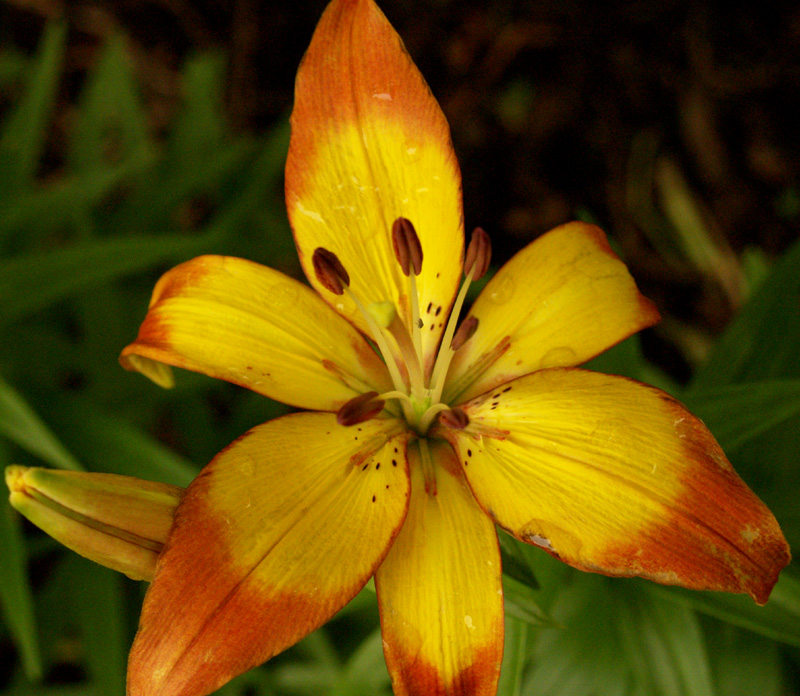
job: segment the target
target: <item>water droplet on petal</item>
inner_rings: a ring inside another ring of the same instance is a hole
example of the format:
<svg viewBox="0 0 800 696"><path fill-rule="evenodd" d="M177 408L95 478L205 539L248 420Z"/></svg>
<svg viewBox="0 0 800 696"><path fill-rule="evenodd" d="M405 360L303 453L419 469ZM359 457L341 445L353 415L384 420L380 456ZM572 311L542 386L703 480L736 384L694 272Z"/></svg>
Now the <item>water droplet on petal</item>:
<svg viewBox="0 0 800 696"><path fill-rule="evenodd" d="M282 282L278 282L271 286L269 290L270 300L274 307L280 310L284 310L288 313L296 310L296 305L299 298L298 288L292 284Z"/></svg>
<svg viewBox="0 0 800 696"><path fill-rule="evenodd" d="M582 542L577 537L554 524L538 519L532 519L521 527L518 535L527 542L545 549L555 554L571 558L578 558Z"/></svg>
<svg viewBox="0 0 800 696"><path fill-rule="evenodd" d="M251 457L247 457L242 463L240 467L240 473L245 477L251 477L254 475L256 467L255 461Z"/></svg>
<svg viewBox="0 0 800 696"><path fill-rule="evenodd" d="M608 418L600 421L592 432L590 437L594 440L601 446L607 445L608 443L617 441L625 437L626 433L629 429L628 423L620 418Z"/></svg>
<svg viewBox="0 0 800 696"><path fill-rule="evenodd" d="M403 157L405 164L413 164L419 161L421 157L421 149L418 144L406 143L404 146Z"/></svg>
<svg viewBox="0 0 800 696"><path fill-rule="evenodd" d="M488 289L488 298L493 304L502 305L506 303L511 299L515 292L515 283L510 275L506 275L496 283L493 283Z"/></svg>
<svg viewBox="0 0 800 696"><path fill-rule="evenodd" d="M573 349L567 346L563 346L550 349L541 359L539 366L540 369L548 368L574 366L577 362L577 354Z"/></svg>

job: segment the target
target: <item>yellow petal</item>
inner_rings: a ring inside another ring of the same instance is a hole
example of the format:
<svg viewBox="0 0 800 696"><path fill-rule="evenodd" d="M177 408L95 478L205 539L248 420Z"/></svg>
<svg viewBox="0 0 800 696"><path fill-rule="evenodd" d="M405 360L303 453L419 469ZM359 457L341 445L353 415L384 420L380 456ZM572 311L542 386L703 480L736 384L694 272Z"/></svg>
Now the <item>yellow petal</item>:
<svg viewBox="0 0 800 696"><path fill-rule="evenodd" d="M153 368L161 363L184 368L229 381L288 404L310 409L334 410L363 391L386 391L391 385L385 366L375 352L357 331L333 312L310 288L268 267L233 257L203 256L181 264L164 275L155 287L149 310L135 342L123 349L120 362L128 369L139 370L158 383L169 387L162 373Z"/></svg>
<svg viewBox="0 0 800 696"><path fill-rule="evenodd" d="M653 304L639 293L626 267L612 251L600 228L579 222L573 222L556 228L529 244L500 269L480 294L470 312L479 322L476 333L456 354L452 362L444 399L450 403L471 398L511 379L542 368L579 365L640 330L657 322L659 316ZM493 363L488 357L507 341L508 346Z"/></svg>
<svg viewBox="0 0 800 696"><path fill-rule="evenodd" d="M613 575L639 575L659 582L692 588L748 593L759 603L765 603L781 569L790 561L788 546L771 512L739 478L706 427L668 394L631 380L575 369L543 370L513 381L462 406L471 421L465 432L453 434L467 478L477 500L498 523L519 538L542 547L577 568Z"/></svg>
<svg viewBox="0 0 800 696"><path fill-rule="evenodd" d="M393 222L399 217L410 219L418 232L423 252L422 274L417 278L423 322L423 350L429 363L441 336L461 272L463 229L460 174L443 113L405 50L401 40L372 0L334 0L323 14L297 76L290 148L286 170L286 202L300 258L309 280L336 309L366 332L367 327L349 299L324 290L313 273L312 254L318 246L336 253L351 277L351 288L367 304L388 300L398 304L408 327L411 323L408 281L394 257L390 235Z"/></svg>
<svg viewBox="0 0 800 696"><path fill-rule="evenodd" d="M410 492L405 451L407 436L400 421L378 418L348 429L337 425L333 414L305 413L283 417L253 429L217 456L189 487L176 515L176 520L144 603L140 626L129 660L129 696L202 696L289 646L329 619L361 589L387 552L405 517Z"/></svg>
<svg viewBox="0 0 800 696"><path fill-rule="evenodd" d="M503 611L500 556L494 525L475 503L448 443L430 442L435 484L430 476L426 479L417 446L409 446L412 481L411 502L407 519L389 554L375 575L381 617L384 651L396 696L493 696L496 692L503 647Z"/></svg>

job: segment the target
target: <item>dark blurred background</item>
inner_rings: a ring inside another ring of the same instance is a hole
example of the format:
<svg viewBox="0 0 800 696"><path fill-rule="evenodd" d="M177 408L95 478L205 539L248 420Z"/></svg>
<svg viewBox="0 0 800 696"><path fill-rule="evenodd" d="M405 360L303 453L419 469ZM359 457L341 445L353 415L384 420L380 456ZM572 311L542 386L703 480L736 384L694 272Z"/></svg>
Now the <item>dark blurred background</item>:
<svg viewBox="0 0 800 696"><path fill-rule="evenodd" d="M704 357L705 344L721 330L749 292L748 264L765 264L797 238L800 203L798 173L800 150L800 5L796 3L648 0L630 2L387 0L379 4L403 38L449 119L462 168L467 227L481 225L491 232L500 261L544 230L578 216L598 223L612 235L644 292L653 298L667 318L657 335L644 336L647 354L680 380ZM33 53L46 20L64 16L70 24L64 76L42 175L57 178L77 95L107 36L120 29L125 32L153 131L167 128L181 99L180 67L195 52L219 49L227 56L226 112L235 131L259 134L268 131L291 110L294 74L325 4L324 0L269 3L252 0L69 2L54 0L5 0L0 7L0 42ZM0 112L16 98L13 91L0 93Z"/></svg>

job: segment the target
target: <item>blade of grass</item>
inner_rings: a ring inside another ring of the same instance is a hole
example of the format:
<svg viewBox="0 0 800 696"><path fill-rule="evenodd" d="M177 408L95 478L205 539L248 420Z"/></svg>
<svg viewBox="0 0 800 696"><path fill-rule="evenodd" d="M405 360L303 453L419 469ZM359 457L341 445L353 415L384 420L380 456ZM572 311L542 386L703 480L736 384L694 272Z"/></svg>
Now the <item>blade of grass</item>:
<svg viewBox="0 0 800 696"><path fill-rule="evenodd" d="M25 399L4 380L0 377L0 434L35 456L56 467L66 469L79 470L83 468L76 458L67 450Z"/></svg>
<svg viewBox="0 0 800 696"><path fill-rule="evenodd" d="M684 401L691 411L700 417L711 430L727 452L733 452L777 426L788 421L800 413L800 379L787 380L774 380L725 386L714 389L695 390L685 395Z"/></svg>
<svg viewBox="0 0 800 696"><path fill-rule="evenodd" d="M4 299L0 309L0 326L6 325L66 297L133 272L142 270L167 261L200 253L213 245L215 238L207 234L200 237L178 236L100 239L68 248L32 253L5 261L0 266L0 296Z"/></svg>
<svg viewBox="0 0 800 696"><path fill-rule="evenodd" d="M199 469L129 422L104 412L87 399L56 394L47 395L47 417L73 451L80 455L82 461L95 470L147 479L186 487L196 475Z"/></svg>
<svg viewBox="0 0 800 696"><path fill-rule="evenodd" d="M800 242L796 242L778 263L747 304L732 322L714 348L710 359L697 373L690 386L690 392L710 389L733 383L764 380L786 377L800 377L800 314L797 310L797 299L800 294Z"/></svg>
<svg viewBox="0 0 800 696"><path fill-rule="evenodd" d="M686 607L677 608L662 598L640 590L647 586L630 586L631 591L626 593L635 621L633 630L638 638L637 643L628 647L643 654L655 686L655 692L667 696L712 696L716 693L712 681L708 654L697 617L693 611Z"/></svg>
<svg viewBox="0 0 800 696"><path fill-rule="evenodd" d="M521 689L523 674L529 662L529 646L528 642L529 624L525 622L510 616L506 616L505 623L505 634L504 651L497 696L521 696Z"/></svg>
<svg viewBox="0 0 800 696"><path fill-rule="evenodd" d="M128 643L124 629L124 607L122 591L122 575L77 556L70 556L70 567L73 571L71 584L71 600L83 639L89 673L100 694L125 694L127 651Z"/></svg>
<svg viewBox="0 0 800 696"><path fill-rule="evenodd" d="M800 582L784 570L768 602L763 608L756 605L748 596L719 593L691 591L676 587L666 587L653 585L651 589L672 601L779 642L800 647Z"/></svg>
<svg viewBox="0 0 800 696"><path fill-rule="evenodd" d="M42 665L34 612L33 595L28 579L27 557L18 516L8 504L3 503L0 513L0 565L3 570L0 585L0 603L5 621L20 655L24 671L28 680L36 682L42 677ZM5 449L0 442L0 462L2 468L11 463L6 455Z"/></svg>
<svg viewBox="0 0 800 696"><path fill-rule="evenodd" d="M46 25L26 87L24 95L7 117L0 128L0 198L10 200L30 185L34 178L44 144L61 71L67 27L65 22L55 22Z"/></svg>
<svg viewBox="0 0 800 696"><path fill-rule="evenodd" d="M82 171L105 168L109 165L132 158L141 160L152 156L154 146L150 140L147 124L147 118L138 95L124 35L116 33L109 38L90 74L88 82L82 92L78 112L79 116L70 145L69 162L73 168Z"/></svg>

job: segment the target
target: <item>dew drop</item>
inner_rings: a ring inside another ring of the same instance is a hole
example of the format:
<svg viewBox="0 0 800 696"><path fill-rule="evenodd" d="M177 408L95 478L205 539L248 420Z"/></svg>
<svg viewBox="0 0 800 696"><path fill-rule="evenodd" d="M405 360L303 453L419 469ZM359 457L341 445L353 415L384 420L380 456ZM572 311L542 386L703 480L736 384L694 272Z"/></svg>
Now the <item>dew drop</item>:
<svg viewBox="0 0 800 696"><path fill-rule="evenodd" d="M488 297L489 301L496 305L502 305L508 302L514 294L516 289L514 280L509 275L505 275L496 283L492 283L488 289Z"/></svg>
<svg viewBox="0 0 800 696"><path fill-rule="evenodd" d="M252 477L255 473L256 466L255 461L249 457L243 461L240 467L240 472L242 476L247 477Z"/></svg>
<svg viewBox="0 0 800 696"><path fill-rule="evenodd" d="M413 164L419 161L421 157L421 148L416 144L408 142L404 145L403 152L403 161L408 164Z"/></svg>
<svg viewBox="0 0 800 696"><path fill-rule="evenodd" d="M295 311L299 296L298 288L288 283L283 282L279 282L272 285L269 289L269 293L270 303L276 308L290 312Z"/></svg>
<svg viewBox="0 0 800 696"><path fill-rule="evenodd" d="M595 441L601 446L605 446L610 442L618 441L621 437L625 437L630 430L630 426L625 420L618 418L607 418L599 421L590 435L591 439Z"/></svg>
<svg viewBox="0 0 800 696"><path fill-rule="evenodd" d="M572 348L565 346L549 349L541 359L539 365L540 369L557 367L572 366L576 364L577 360L577 354Z"/></svg>

